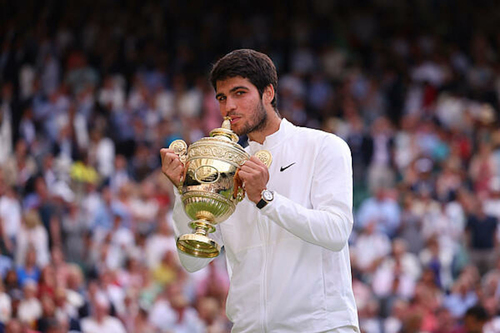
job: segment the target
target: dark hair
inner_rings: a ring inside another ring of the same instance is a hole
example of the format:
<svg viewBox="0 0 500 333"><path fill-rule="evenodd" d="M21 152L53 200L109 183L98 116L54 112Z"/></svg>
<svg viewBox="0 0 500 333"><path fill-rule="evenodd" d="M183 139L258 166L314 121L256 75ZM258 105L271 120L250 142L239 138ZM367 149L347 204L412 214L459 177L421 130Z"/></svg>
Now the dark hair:
<svg viewBox="0 0 500 333"><path fill-rule="evenodd" d="M483 306L479 305L475 305L467 309L466 314L465 312L465 317L471 317L476 319L477 321L484 322L488 321L489 317L489 316L486 310Z"/></svg>
<svg viewBox="0 0 500 333"><path fill-rule="evenodd" d="M276 68L271 59L265 54L249 49L239 49L229 53L215 63L210 73L210 82L215 90L217 81L239 76L248 79L257 89L261 98L265 88L272 84L275 94L271 104L277 112L277 88L278 78Z"/></svg>

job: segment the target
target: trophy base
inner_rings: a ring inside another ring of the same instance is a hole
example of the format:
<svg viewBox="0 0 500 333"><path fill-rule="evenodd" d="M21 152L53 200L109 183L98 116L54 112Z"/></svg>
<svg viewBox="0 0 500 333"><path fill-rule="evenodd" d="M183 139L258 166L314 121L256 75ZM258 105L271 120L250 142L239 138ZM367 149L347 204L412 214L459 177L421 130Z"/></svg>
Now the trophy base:
<svg viewBox="0 0 500 333"><path fill-rule="evenodd" d="M220 253L220 246L213 240L206 236L198 234L185 234L177 239L177 248L181 251L189 255L200 258L212 258L217 257Z"/></svg>

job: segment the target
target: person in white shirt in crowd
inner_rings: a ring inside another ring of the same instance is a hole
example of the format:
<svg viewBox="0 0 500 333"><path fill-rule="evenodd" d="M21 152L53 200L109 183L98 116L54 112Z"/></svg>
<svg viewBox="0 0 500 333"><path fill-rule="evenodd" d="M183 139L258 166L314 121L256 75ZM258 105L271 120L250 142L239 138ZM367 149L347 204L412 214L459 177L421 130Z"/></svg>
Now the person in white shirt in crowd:
<svg viewBox="0 0 500 333"><path fill-rule="evenodd" d="M164 293L158 298L150 310L149 319L150 323L157 329L169 332L169 331L179 333L202 333L206 332L205 327L196 310L191 306L190 306L183 289L184 289L182 282L175 282L165 287Z"/></svg>
<svg viewBox="0 0 500 333"><path fill-rule="evenodd" d="M42 316L42 306L40 302L37 297L37 286L36 282L32 280L28 280L24 285L23 292L24 292L24 296L19 305L17 312L17 316L22 322L26 323L32 327L34 327L35 321Z"/></svg>
<svg viewBox="0 0 500 333"><path fill-rule="evenodd" d="M476 290L476 286L479 274L477 268L471 266L467 266L455 281L451 289L449 294L444 297L443 302L443 306L448 309L454 318L460 318L464 316L468 308L469 308L477 304L479 300Z"/></svg>
<svg viewBox="0 0 500 333"><path fill-rule="evenodd" d="M384 332L389 333L396 333L400 332L403 325L403 322L409 310L409 306L408 301L401 299L396 299L393 303L391 307L391 311L389 317L385 318L383 322Z"/></svg>
<svg viewBox="0 0 500 333"><path fill-rule="evenodd" d="M352 290L348 240L353 227L352 204L352 171L350 150L345 142L333 134L295 126L281 117L277 108L277 74L275 66L268 56L252 50L243 49L231 52L219 60L212 69L210 79L215 91L222 116L231 118L231 129L239 136L248 135L250 145L246 149L250 155L261 149L269 150L274 158L269 170L257 157L252 157L238 170L246 192L246 198L239 203L234 214L218 226L218 230L210 236L225 247L231 286L227 301L226 312L233 324L233 332L258 332L275 331L298 332L359 332L356 306ZM161 149L162 171L177 188L185 169L178 156L171 149ZM177 235L191 232L187 224L189 220L182 207L180 196L176 195L174 211L174 230ZM195 271L207 266L211 259L195 258L179 252L180 261L188 271Z"/></svg>
<svg viewBox="0 0 500 333"><path fill-rule="evenodd" d="M488 193L483 202L483 209L486 215L492 216L496 217L499 222L500 220L500 174L492 179L489 185L489 189ZM500 227L497 231L497 240L500 240Z"/></svg>
<svg viewBox="0 0 500 333"><path fill-rule="evenodd" d="M421 266L416 255L407 252L407 247L405 241L401 239L395 239L392 244L392 255L385 258L375 273L373 279L373 289L375 294L381 298L388 298L401 297L405 299L410 299L414 293L416 283L421 273Z"/></svg>
<svg viewBox="0 0 500 333"><path fill-rule="evenodd" d="M3 187L2 193L0 197L0 223L2 223L3 230L5 234L9 239L5 241L10 241L11 245L12 247L15 243L16 238L21 228L21 220L22 214L21 205L14 188L7 186ZM11 247L10 250L15 249Z"/></svg>
<svg viewBox="0 0 500 333"><path fill-rule="evenodd" d="M376 226L377 222L374 220L368 222L365 227L356 239L355 245L352 250L355 254L356 267L364 274L372 275L375 270L391 251L391 243L389 237L384 233L378 230Z"/></svg>
<svg viewBox="0 0 500 333"><path fill-rule="evenodd" d="M164 253L170 250L171 251L175 252L176 250L175 240L173 236L173 233L165 215L157 224L157 229L146 241L146 251L147 267L152 268L156 267L162 259Z"/></svg>
<svg viewBox="0 0 500 333"><path fill-rule="evenodd" d="M12 315L11 298L8 293L6 293L4 286L4 284L2 279L0 279L0 322L5 324L6 323L10 320Z"/></svg>
<svg viewBox="0 0 500 333"><path fill-rule="evenodd" d="M373 195L362 202L358 210L356 222L357 222L357 228L363 228L370 222L374 223L377 230L384 233L391 238L395 235L400 225L401 209L399 206L394 194L392 193L390 189L383 187L379 187L374 190Z"/></svg>
<svg viewBox="0 0 500 333"><path fill-rule="evenodd" d="M154 185L151 181L143 180L136 189L136 194L131 199L129 203L129 208L133 217L134 225L139 232L146 233L150 233L153 229L158 216L160 207L154 195L155 190Z"/></svg>
<svg viewBox="0 0 500 333"><path fill-rule="evenodd" d="M40 267L42 267L49 263L50 255L49 250L48 235L47 231L42 224L39 214L36 210L29 210L23 214L22 224L16 240L17 247L16 245L15 261L18 266L25 264L25 258L30 248L33 248L36 252L36 264Z"/></svg>
<svg viewBox="0 0 500 333"><path fill-rule="evenodd" d="M2 165L5 183L9 186L13 186L17 188L21 188L26 186L28 181L31 177L35 176L38 171L38 167L34 158L30 153L26 141L21 138L16 141L14 154L11 154Z"/></svg>
<svg viewBox="0 0 500 333"><path fill-rule="evenodd" d="M105 136L102 129L94 128L90 134L89 157L91 162L93 166L95 166L100 176L104 179L108 178L113 174L114 170L115 148L114 142L109 138Z"/></svg>
<svg viewBox="0 0 500 333"><path fill-rule="evenodd" d="M98 295L93 302L93 311L92 316L81 319L81 325L82 333L94 333L98 332L117 333L125 333L126 331L124 326L118 318L109 315L109 310L110 304L106 298Z"/></svg>

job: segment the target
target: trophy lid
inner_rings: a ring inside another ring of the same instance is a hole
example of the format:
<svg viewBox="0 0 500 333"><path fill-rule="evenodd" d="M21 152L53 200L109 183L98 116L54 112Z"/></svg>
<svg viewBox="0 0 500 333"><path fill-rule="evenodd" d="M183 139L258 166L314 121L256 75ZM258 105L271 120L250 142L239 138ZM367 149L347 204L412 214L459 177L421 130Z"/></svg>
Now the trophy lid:
<svg viewBox="0 0 500 333"><path fill-rule="evenodd" d="M210 137L220 137L226 139L228 139L233 142L238 142L238 136L231 130L230 117L224 117L224 120L220 128L213 129L210 133Z"/></svg>

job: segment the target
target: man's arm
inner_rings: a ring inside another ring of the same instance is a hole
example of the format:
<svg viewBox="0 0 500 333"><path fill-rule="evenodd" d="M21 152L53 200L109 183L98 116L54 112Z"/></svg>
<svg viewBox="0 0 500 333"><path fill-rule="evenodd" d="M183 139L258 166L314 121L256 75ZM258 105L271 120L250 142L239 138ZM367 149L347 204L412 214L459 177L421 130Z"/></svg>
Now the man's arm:
<svg viewBox="0 0 500 333"><path fill-rule="evenodd" d="M311 197L312 209L307 208L277 193L272 203L263 208L261 212L283 228L305 241L315 244L334 251L341 251L346 244L353 227L352 202L352 175L351 154L348 145L338 137L328 136L322 143L321 150L317 158L313 172L313 178L311 186Z"/></svg>

